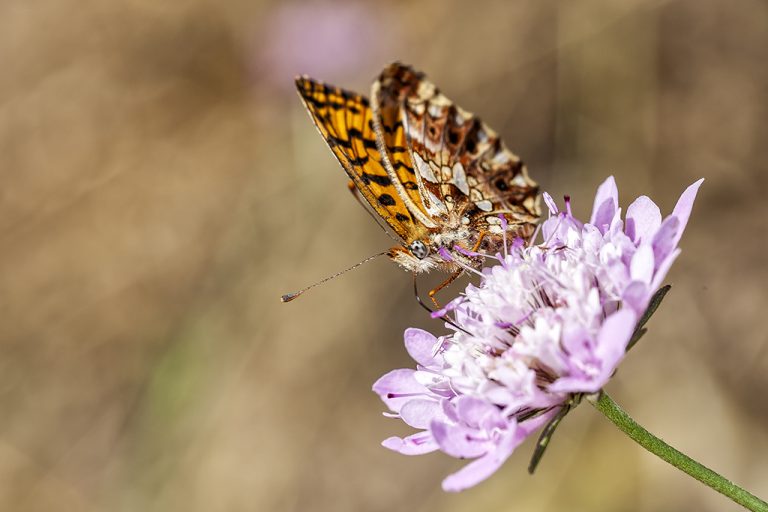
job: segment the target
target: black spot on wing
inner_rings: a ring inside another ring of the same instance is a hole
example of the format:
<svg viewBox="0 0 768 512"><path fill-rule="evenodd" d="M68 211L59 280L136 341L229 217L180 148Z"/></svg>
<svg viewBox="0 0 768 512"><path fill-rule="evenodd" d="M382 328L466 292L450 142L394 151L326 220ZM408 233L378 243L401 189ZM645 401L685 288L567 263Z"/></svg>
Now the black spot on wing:
<svg viewBox="0 0 768 512"><path fill-rule="evenodd" d="M363 166L367 164L369 160L369 156L362 156L362 157L351 159L349 159L349 163L354 166Z"/></svg>
<svg viewBox="0 0 768 512"><path fill-rule="evenodd" d="M402 167L406 169L409 173L414 174L416 174L415 173L412 167L410 167L404 163L402 162L394 162L392 167L396 170Z"/></svg>
<svg viewBox="0 0 768 512"><path fill-rule="evenodd" d="M398 128L402 127L402 121L397 121L394 125L388 126L382 123L381 127L384 132L388 134L392 134L396 132ZM372 119L369 122L369 126L371 130L375 131L375 126Z"/></svg>
<svg viewBox="0 0 768 512"><path fill-rule="evenodd" d="M377 145L375 140L366 139L361 131L355 128L348 128L348 134L350 138L358 139L362 141L363 145L366 149L378 149Z"/></svg>
<svg viewBox="0 0 768 512"><path fill-rule="evenodd" d="M296 81L297 89L306 103L318 109L328 108L334 110L338 110L346 108L355 114L361 114L361 109L354 103L359 103L365 108L369 108L369 102L367 98L358 94L342 89L333 87L324 83L316 82L307 78L301 78ZM336 96L344 101L332 101L330 96ZM325 100L320 99L315 95L319 93L325 95Z"/></svg>
<svg viewBox="0 0 768 512"><path fill-rule="evenodd" d="M477 204L471 203L473 204L469 207L465 213L468 217L473 218L478 216L482 214L482 211L475 205Z"/></svg>
<svg viewBox="0 0 768 512"><path fill-rule="evenodd" d="M341 102L326 101L322 101L311 96L303 95L304 100L309 104L316 108L316 109L329 108L333 110L339 110L345 107L345 104ZM355 113L359 113L359 110L353 106L348 107Z"/></svg>
<svg viewBox="0 0 768 512"><path fill-rule="evenodd" d="M396 213L396 215L395 216L398 221L403 222L407 222L411 221L410 217L401 213Z"/></svg>
<svg viewBox="0 0 768 512"><path fill-rule="evenodd" d="M475 152L476 150L476 144L474 138L469 138L465 143L465 147L467 151L471 154Z"/></svg>
<svg viewBox="0 0 768 512"><path fill-rule="evenodd" d="M328 145L331 147L339 146L348 149L352 148L351 142L349 140L345 140L334 136L329 133L326 137Z"/></svg>
<svg viewBox="0 0 768 512"><path fill-rule="evenodd" d="M498 190L502 191L506 191L509 190L509 186L506 181L502 178L498 178L494 183L494 185Z"/></svg>
<svg viewBox="0 0 768 512"><path fill-rule="evenodd" d="M388 186L392 184L391 180L388 176L366 173L364 172L361 177L363 182L367 185L372 182L382 186Z"/></svg>
<svg viewBox="0 0 768 512"><path fill-rule="evenodd" d="M382 194L378 197L378 201L381 205L386 206L392 206L396 204L395 200L391 195L387 194Z"/></svg>

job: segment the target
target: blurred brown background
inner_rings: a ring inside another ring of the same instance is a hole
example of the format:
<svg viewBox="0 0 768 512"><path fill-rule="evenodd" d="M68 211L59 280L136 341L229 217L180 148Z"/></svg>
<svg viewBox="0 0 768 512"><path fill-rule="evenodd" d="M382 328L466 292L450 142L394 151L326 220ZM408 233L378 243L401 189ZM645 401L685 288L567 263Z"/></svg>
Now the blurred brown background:
<svg viewBox="0 0 768 512"><path fill-rule="evenodd" d="M675 285L647 335L608 387L614 397L652 431L765 498L768 494L768 268L766 264L768 203L768 5L762 0L582 1L261 2L197 0L188 2L8 0L0 6L0 511L593 511L739 510L735 505L644 452L586 405L564 421L535 477L526 474L530 441L489 481L458 496L441 493L440 479L463 464L440 454L409 459L379 447L382 438L408 430L387 417L369 386L385 371L411 364L402 346L402 330L414 324L441 331L414 303L410 277L385 260L373 262L284 306L278 297L387 247L390 242L345 190L345 177L312 126L292 88L292 76L300 72L363 92L385 63L398 59L423 69L454 100L485 118L528 163L533 176L554 195L572 194L577 214L588 214L595 188L610 173L617 177L624 207L637 195L650 194L668 214L681 190L700 176L706 180L669 281Z"/></svg>

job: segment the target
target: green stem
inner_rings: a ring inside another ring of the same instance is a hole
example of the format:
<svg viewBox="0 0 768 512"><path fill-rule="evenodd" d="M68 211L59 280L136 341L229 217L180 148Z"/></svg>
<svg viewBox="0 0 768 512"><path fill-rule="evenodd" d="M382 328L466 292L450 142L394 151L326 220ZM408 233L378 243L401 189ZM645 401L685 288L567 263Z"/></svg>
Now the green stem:
<svg viewBox="0 0 768 512"><path fill-rule="evenodd" d="M647 450L711 488L728 497L735 502L752 511L759 512L768 512L768 503L762 500L672 447L659 438L650 433L637 423L605 393L601 392L597 400L589 399L590 403L632 439Z"/></svg>

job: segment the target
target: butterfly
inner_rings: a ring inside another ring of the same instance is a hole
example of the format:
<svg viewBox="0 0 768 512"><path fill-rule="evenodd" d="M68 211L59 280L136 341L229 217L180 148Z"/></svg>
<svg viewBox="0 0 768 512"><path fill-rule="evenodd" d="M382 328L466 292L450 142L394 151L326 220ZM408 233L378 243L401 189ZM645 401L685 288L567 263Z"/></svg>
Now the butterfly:
<svg viewBox="0 0 768 512"><path fill-rule="evenodd" d="M296 78L298 92L317 129L350 178L349 188L394 234L398 244L386 253L394 262L415 274L437 269L449 273L451 277L429 293L435 304L434 294L452 281L467 268L481 265L478 253L494 253L500 250L506 237L530 238L540 215L538 189L520 158L506 148L497 134L476 116L453 103L422 73L397 62L386 67L372 86L371 98L303 76Z"/></svg>

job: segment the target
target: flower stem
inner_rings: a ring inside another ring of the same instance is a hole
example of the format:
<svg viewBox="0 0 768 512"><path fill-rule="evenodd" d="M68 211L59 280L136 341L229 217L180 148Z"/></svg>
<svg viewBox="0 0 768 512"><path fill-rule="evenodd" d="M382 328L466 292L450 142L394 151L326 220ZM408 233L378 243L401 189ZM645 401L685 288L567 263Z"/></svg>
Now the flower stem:
<svg viewBox="0 0 768 512"><path fill-rule="evenodd" d="M601 392L597 400L589 399L590 403L632 439L647 450L711 488L728 497L735 502L752 511L759 512L768 512L768 503L750 493L708 468L672 447L659 438L650 433L636 422L605 393Z"/></svg>

